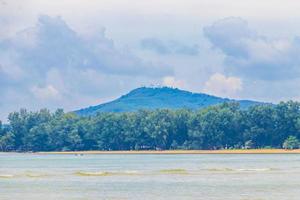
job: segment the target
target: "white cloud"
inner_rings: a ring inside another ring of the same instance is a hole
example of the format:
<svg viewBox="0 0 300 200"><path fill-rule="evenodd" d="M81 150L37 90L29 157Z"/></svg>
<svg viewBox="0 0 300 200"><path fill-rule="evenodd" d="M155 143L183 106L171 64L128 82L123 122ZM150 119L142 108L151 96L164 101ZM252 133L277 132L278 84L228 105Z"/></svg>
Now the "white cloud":
<svg viewBox="0 0 300 200"><path fill-rule="evenodd" d="M7 57L3 56L1 61L0 62L0 78L2 75L4 76L8 79L17 80L21 79L24 74L24 73L20 66L17 65L13 62Z"/></svg>
<svg viewBox="0 0 300 200"><path fill-rule="evenodd" d="M31 91L35 97L40 99L43 100L51 100L60 98L60 94L58 90L54 87L52 85L48 85L44 87L35 86L31 88Z"/></svg>
<svg viewBox="0 0 300 200"><path fill-rule="evenodd" d="M163 78L163 85L166 86L176 88L182 88L186 85L185 84L183 80L178 80L174 78L176 77L171 76L167 76Z"/></svg>
<svg viewBox="0 0 300 200"><path fill-rule="evenodd" d="M94 37L88 38L84 38L71 29L61 17L52 17L45 15L41 15L38 19L37 24L33 27L20 32L16 36L9 40L0 41L0 58L3 57L5 52L15 52L16 55L13 60L17 65L27 69L42 73L46 71L50 68L57 68L61 69L74 68L80 69L85 68L91 68L109 74L120 74L136 76L162 76L172 73L170 68L149 62L147 63L129 51L129 49L122 51L115 47L113 40L106 37L104 29Z"/></svg>
<svg viewBox="0 0 300 200"><path fill-rule="evenodd" d="M240 78L236 77L227 77L222 74L218 73L214 74L213 74L205 84L204 87L203 92L210 94L216 95L218 96L236 98L238 93L238 92L242 91L243 87L242 86L242 81Z"/></svg>
<svg viewBox="0 0 300 200"><path fill-rule="evenodd" d="M218 21L211 26L206 27L204 30L204 34L212 44L214 48L221 50L225 56L225 71L241 76L248 79L267 80L285 80L298 78L300 74L300 59L297 55L300 49L300 41L298 36L291 40L283 38L275 39L271 39L265 36L260 35L251 29L246 22L240 18L231 17Z"/></svg>
<svg viewBox="0 0 300 200"><path fill-rule="evenodd" d="M184 44L178 41L172 40L167 41L163 41L159 39L155 38L145 38L141 40L140 44L142 49L152 51L158 54L164 55L168 55L172 54L179 55L194 56L198 55L199 51L198 53L199 48L198 45L194 44L195 45L190 45Z"/></svg>

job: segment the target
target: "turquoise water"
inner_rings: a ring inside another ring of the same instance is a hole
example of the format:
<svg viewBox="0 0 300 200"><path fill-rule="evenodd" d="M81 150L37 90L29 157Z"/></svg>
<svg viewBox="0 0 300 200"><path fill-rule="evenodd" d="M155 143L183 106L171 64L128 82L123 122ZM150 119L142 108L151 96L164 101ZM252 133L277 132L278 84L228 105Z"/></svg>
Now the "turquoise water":
<svg viewBox="0 0 300 200"><path fill-rule="evenodd" d="M102 199L109 200L153 200L157 199L212 200L300 200L300 155L86 155L82 156L68 155L44 155L22 154L0 154L0 200L98 200Z"/></svg>

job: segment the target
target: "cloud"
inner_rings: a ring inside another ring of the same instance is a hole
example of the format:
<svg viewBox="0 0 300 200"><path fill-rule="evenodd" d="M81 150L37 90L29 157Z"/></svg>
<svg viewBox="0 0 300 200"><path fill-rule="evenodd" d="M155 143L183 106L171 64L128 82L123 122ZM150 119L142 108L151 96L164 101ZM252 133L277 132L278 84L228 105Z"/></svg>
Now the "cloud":
<svg viewBox="0 0 300 200"><path fill-rule="evenodd" d="M142 40L141 40L140 44L142 49L152 51L158 54L165 55L174 54L183 55L187 55L191 56L198 55L198 49L199 49L198 45L191 45L191 46L183 44L177 41L172 40L165 42L159 39L155 38L146 38Z"/></svg>
<svg viewBox="0 0 300 200"><path fill-rule="evenodd" d="M182 88L186 85L185 84L183 80L177 80L175 77L171 76L167 76L163 78L163 83L161 83L165 86L176 88Z"/></svg>
<svg viewBox="0 0 300 200"><path fill-rule="evenodd" d="M48 85L44 87L42 87L34 86L31 90L31 91L33 94L34 95L38 98L44 100L52 99L56 99L60 97L59 91L54 87L52 85Z"/></svg>
<svg viewBox="0 0 300 200"><path fill-rule="evenodd" d="M173 76L173 70L167 66L162 64L157 64L151 61L145 61L130 51L129 48L120 49L116 47L113 40L108 38L105 34L105 30L103 29L96 33L85 36L81 35L75 31L60 17L52 17L44 15L38 17L36 25L20 31L9 37L0 38L0 91L2 98L0 99L1 119L10 112L26 106L29 110L44 107L52 108L63 107L67 110L71 110L97 103L102 99L108 99L128 90L150 82L159 82L164 76Z"/></svg>
<svg viewBox="0 0 300 200"><path fill-rule="evenodd" d="M203 92L219 96L226 97L232 97L230 98L236 97L237 93L241 91L242 91L243 87L242 86L242 81L240 78L236 77L226 77L225 75L218 73L216 73L212 75L206 83L205 81Z"/></svg>
<svg viewBox="0 0 300 200"><path fill-rule="evenodd" d="M28 70L33 69L37 72L41 72L51 68L91 68L110 74L121 74L147 76L156 76L165 75L172 72L169 68L159 65L144 62L139 58L128 51L121 51L116 48L113 41L105 36L104 30L97 35L97 37L89 38L85 38L81 37L67 25L63 19L59 17L51 17L43 15L38 18L38 22L36 26L19 32L16 36L10 40L5 40L0 43L0 57L9 56L11 55L4 55L5 52L11 52L17 55L14 59L17 65Z"/></svg>
<svg viewBox="0 0 300 200"><path fill-rule="evenodd" d="M3 56L0 64L0 76L2 80L5 79L10 80L8 79L16 80L20 79L23 75L24 72L23 71L21 67L17 65L8 58L11 56Z"/></svg>
<svg viewBox="0 0 300 200"><path fill-rule="evenodd" d="M204 28L204 34L211 43L215 49L221 50L225 56L225 61L226 71L248 79L271 80L280 80L297 78L300 73L300 60L299 56L296 56L300 49L300 41L297 37L292 40L282 39L270 39L257 33L249 27L247 22L240 18L231 17L218 21L212 25Z"/></svg>

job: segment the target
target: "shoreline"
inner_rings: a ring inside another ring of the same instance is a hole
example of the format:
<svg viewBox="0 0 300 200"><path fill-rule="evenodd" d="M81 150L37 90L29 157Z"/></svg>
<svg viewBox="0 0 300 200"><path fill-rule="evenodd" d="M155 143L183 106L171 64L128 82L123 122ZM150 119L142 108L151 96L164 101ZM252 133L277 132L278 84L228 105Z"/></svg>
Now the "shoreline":
<svg viewBox="0 0 300 200"><path fill-rule="evenodd" d="M0 152L0 156L2 154L24 154L47 155L99 155L139 155L137 154L145 155L149 154L149 155L153 154L154 155L167 155L190 154L300 154L300 149L289 150L281 149L236 149L234 150L136 150L126 151L103 151L99 150L89 151L63 151L41 152Z"/></svg>
<svg viewBox="0 0 300 200"><path fill-rule="evenodd" d="M236 150L166 150L158 151L154 150L128 151L75 151L57 152L59 151L51 152L35 152L32 154L47 155L57 154L60 155L91 155L95 154L104 155L122 154L127 155L148 154L168 155L185 154L300 154L300 149L291 150L279 149L244 149L238 149Z"/></svg>

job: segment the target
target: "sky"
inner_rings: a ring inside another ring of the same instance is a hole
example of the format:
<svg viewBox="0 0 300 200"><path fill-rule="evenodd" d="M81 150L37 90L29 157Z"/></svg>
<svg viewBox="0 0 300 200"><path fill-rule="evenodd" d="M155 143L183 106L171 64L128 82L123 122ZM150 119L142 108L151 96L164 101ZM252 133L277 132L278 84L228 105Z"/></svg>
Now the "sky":
<svg viewBox="0 0 300 200"><path fill-rule="evenodd" d="M97 0L0 0L0 120L6 121L8 113L24 108L30 110L63 108L66 112L109 101L140 86L168 86L196 92L202 92L218 96L240 99L250 99L274 103L290 100L300 100L300 27L298 23L300 19L300 1L290 0L265 0L259 1L245 0Z"/></svg>

